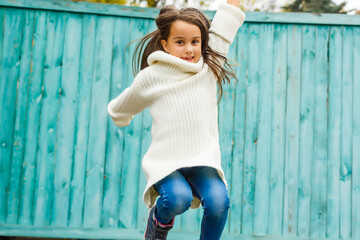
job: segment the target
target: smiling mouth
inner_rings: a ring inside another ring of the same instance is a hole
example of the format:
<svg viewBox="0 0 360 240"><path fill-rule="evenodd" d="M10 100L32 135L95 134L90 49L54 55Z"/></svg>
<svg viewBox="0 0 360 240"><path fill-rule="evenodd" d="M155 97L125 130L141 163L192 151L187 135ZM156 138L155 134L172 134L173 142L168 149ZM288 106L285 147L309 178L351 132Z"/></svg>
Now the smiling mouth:
<svg viewBox="0 0 360 240"><path fill-rule="evenodd" d="M189 62L193 61L194 57L185 57L183 58L182 59Z"/></svg>

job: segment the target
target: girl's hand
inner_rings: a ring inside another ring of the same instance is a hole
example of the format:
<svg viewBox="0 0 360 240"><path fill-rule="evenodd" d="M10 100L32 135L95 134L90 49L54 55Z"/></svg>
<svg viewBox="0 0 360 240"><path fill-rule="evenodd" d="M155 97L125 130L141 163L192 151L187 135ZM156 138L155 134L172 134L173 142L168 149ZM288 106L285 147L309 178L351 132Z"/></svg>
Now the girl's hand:
<svg viewBox="0 0 360 240"><path fill-rule="evenodd" d="M236 7L239 7L240 5L240 0L228 0L227 3L228 4L232 5Z"/></svg>

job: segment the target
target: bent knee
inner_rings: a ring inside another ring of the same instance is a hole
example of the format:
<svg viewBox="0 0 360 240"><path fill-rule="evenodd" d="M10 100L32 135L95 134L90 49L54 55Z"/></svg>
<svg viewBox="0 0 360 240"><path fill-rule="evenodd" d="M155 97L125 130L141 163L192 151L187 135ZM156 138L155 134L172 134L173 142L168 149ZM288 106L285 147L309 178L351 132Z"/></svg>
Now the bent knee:
<svg viewBox="0 0 360 240"><path fill-rule="evenodd" d="M213 196L212 198L204 199L203 202L205 203L203 203L205 214L208 216L221 217L225 215L227 215L230 205L230 201L228 196L229 195L225 194L221 196Z"/></svg>
<svg viewBox="0 0 360 240"><path fill-rule="evenodd" d="M177 191L172 193L171 195L172 196L166 199L168 200L164 203L164 207L166 207L170 210L177 215L182 213L189 209L191 205L191 203L193 199L192 192L190 191L185 191Z"/></svg>

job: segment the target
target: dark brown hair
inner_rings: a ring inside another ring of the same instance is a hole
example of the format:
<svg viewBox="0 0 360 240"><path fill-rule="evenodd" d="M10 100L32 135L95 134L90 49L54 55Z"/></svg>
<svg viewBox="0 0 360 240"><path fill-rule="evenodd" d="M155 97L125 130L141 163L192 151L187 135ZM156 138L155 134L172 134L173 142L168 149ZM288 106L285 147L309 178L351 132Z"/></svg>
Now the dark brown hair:
<svg viewBox="0 0 360 240"><path fill-rule="evenodd" d="M147 59L149 55L155 51L160 50L165 51L160 41L163 39L167 41L170 33L170 29L173 23L178 20L186 22L197 26L201 32L201 43L202 41L201 52L204 63L207 64L217 80L219 97L219 101L221 99L223 92L223 84L230 83L231 78L237 79L235 73L228 62L226 57L211 49L208 44L209 42L209 34L210 22L202 12L194 8L184 8L180 10L170 6L166 6L160 10L159 16L155 20L158 29L148 34L141 39L135 50L132 64L133 66L133 71L134 75L148 66Z"/></svg>

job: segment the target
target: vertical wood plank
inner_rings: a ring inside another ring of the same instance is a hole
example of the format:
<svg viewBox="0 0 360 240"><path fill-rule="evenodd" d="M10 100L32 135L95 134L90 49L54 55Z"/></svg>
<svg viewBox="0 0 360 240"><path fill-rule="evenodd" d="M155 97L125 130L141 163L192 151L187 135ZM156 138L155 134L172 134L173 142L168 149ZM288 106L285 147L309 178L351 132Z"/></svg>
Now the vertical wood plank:
<svg viewBox="0 0 360 240"><path fill-rule="evenodd" d="M287 25L276 24L274 31L274 66L272 87L273 91L272 98L272 125L271 140L270 172L269 214L269 228L268 233L271 235L280 236L282 233L283 211L284 189L284 163L285 141L285 121L286 99L286 90L287 84L286 80L287 74Z"/></svg>
<svg viewBox="0 0 360 240"><path fill-rule="evenodd" d="M298 204L298 175L299 153L299 141L300 103L301 57L301 27L294 25L288 25L288 59L287 66L288 70L287 75L287 97L286 114L285 159L284 188L284 198L283 235L286 236L296 236L297 232Z"/></svg>
<svg viewBox="0 0 360 240"><path fill-rule="evenodd" d="M48 15L47 42L45 57L44 73L43 94L41 112L39 140L39 146L37 158L37 170L35 190L35 202L34 225L41 226L50 224L53 187L53 172L55 159L56 137L58 122L58 111L62 63L64 31L64 23L66 15L62 13L52 13Z"/></svg>
<svg viewBox="0 0 360 240"><path fill-rule="evenodd" d="M302 26L302 40L301 71L301 90L300 123L299 157L299 173L298 218L298 236L305 237L309 236L310 230L309 220L310 218L311 194L312 166L312 162L314 150L313 148L314 116L314 93L315 71L316 34L316 26Z"/></svg>
<svg viewBox="0 0 360 240"><path fill-rule="evenodd" d="M141 171L143 170L139 169L140 173L139 174L138 185L139 183L138 200L138 205L137 228L142 231L145 231L147 223L148 211L148 210L143 200L143 191L146 185L146 179L145 174ZM152 118L148 109L146 109L143 114L142 133L141 154L141 160L147 151L151 143L151 130ZM178 220L177 216L176 218L176 222Z"/></svg>
<svg viewBox="0 0 360 240"><path fill-rule="evenodd" d="M259 86L258 119L259 123L258 130L258 136L256 156L256 170L255 193L254 218L254 234L265 235L268 233L269 199L269 193L270 167L271 137L272 115L271 117L272 96L273 58L274 30L274 24L262 24L260 27L260 43L259 47L262 51L261 52L262 57L259 60Z"/></svg>
<svg viewBox="0 0 360 240"><path fill-rule="evenodd" d="M89 137L87 157L86 183L84 213L83 222L83 226L88 227L100 227L101 217L101 210L103 194L103 187L104 173L107 127L108 120L107 109L107 105L109 101L109 90L111 73L112 47L114 23L114 18L110 17L98 17L97 22L94 64L94 79L92 83L92 91L90 116Z"/></svg>
<svg viewBox="0 0 360 240"><path fill-rule="evenodd" d="M94 56L95 48L95 35L96 21L97 17L93 15L84 15L82 19L82 30L81 35L82 37L80 51L81 51L79 76L78 95L78 106L75 133L75 137L74 158L73 162L70 198L69 226L74 227L81 227L83 220L84 194L85 194L86 163L88 147L89 126L90 118L91 88L93 77Z"/></svg>
<svg viewBox="0 0 360 240"><path fill-rule="evenodd" d="M29 225L33 224L34 209L35 185L37 162L38 138L39 138L40 118L42 99L42 89L44 73L44 67L46 46L47 30L47 12L41 11L35 11L35 20L34 33L32 36L32 57L30 65L30 72L28 100L26 126L26 135L24 147L24 157L22 166L21 199L19 214L19 224Z"/></svg>
<svg viewBox="0 0 360 240"><path fill-rule="evenodd" d="M235 85L235 81L231 81L231 83L223 85L223 95L218 107L219 134L221 153L221 161L223 170L227 181L230 182L230 172L232 155L233 145L233 125L234 101L235 95L234 91ZM233 61L236 57L236 47L233 43L229 48L229 52L227 58Z"/></svg>
<svg viewBox="0 0 360 240"><path fill-rule="evenodd" d="M224 91L223 96L218 106L219 135L221 154L221 160L222 168L224 172L227 182L230 183L231 181L231 166L233 155L234 138L233 134L234 124L234 112L235 88L236 84L234 79L231 83L223 85L223 89ZM227 58L233 62L236 58L236 45L232 44L229 49L229 52ZM228 232L229 228L229 220L227 220L224 229L224 233ZM196 226L198 224L194 223L192 224ZM229 219L229 214L227 218Z"/></svg>
<svg viewBox="0 0 360 240"><path fill-rule="evenodd" d="M120 189L121 173L121 167L123 159L124 134L125 128L120 128L115 125L110 117L108 119L108 127L107 146L105 172L104 187L104 193L102 211L101 227L118 228L119 210ZM110 95L109 99L113 99L119 95L127 86L129 71L131 72L131 67L126 63L126 59L129 60L128 57L124 55L126 46L130 41L130 28L131 18L120 18L115 20L114 28L113 47L113 56L111 72Z"/></svg>
<svg viewBox="0 0 360 240"><path fill-rule="evenodd" d="M4 37L3 48L1 57L0 88L0 104L1 108L0 115L0 194L0 223L5 223L7 218L8 206L9 191L10 185L10 176L14 173L10 171L12 163L13 141L14 125L16 105L17 86L19 74L21 50L22 34L24 23L24 15L22 10L14 9L7 9L5 13L3 24ZM14 164L17 165L16 161Z"/></svg>
<svg viewBox="0 0 360 240"><path fill-rule="evenodd" d="M342 108L341 104L342 94L342 71L340 67L342 64L342 27L330 27L329 46L329 114L328 137L328 163L327 170L328 174L327 181L327 233L326 237L331 238L339 238L340 218L340 170L341 148L341 114Z"/></svg>
<svg viewBox="0 0 360 240"><path fill-rule="evenodd" d="M25 18L24 25L23 40L21 46L20 69L18 85L18 90L16 104L16 116L14 126L14 133L13 144L12 161L8 204L7 223L10 224L17 224L18 222L20 200L20 186L22 165L24 156L24 149L26 126L26 119L28 99L28 92L30 68L32 49L32 37L34 29L34 11L23 11L24 17Z"/></svg>
<svg viewBox="0 0 360 240"><path fill-rule="evenodd" d="M0 24L1 22L0 27L0 56L2 56L3 49L4 33L4 22L5 24L4 20L6 9L7 8L0 8ZM0 65L0 72L1 70L1 64ZM0 63L1 63L1 59L0 58Z"/></svg>
<svg viewBox="0 0 360 240"><path fill-rule="evenodd" d="M231 206L229 214L230 216L230 226L229 233L234 234L241 234L241 224L243 191L244 185L243 186L244 157L245 135L245 125L246 87L248 63L249 51L248 44L248 24L244 24L239 30L236 41L234 41L237 45L237 49L236 62L240 65L235 68L238 81L235 86L235 95L234 118L234 137L233 156L231 166L231 180L229 188L230 192Z"/></svg>
<svg viewBox="0 0 360 240"><path fill-rule="evenodd" d="M244 189L243 193L242 232L244 234L253 234L254 230L254 209L255 179L256 151L258 136L258 109L259 67L259 57L260 51L259 47L260 35L260 26L257 24L249 25L249 48L253 52L249 54L248 71L247 97L246 106L246 116L245 149L244 156L245 154L244 163Z"/></svg>
<svg viewBox="0 0 360 240"><path fill-rule="evenodd" d="M138 187L139 174L141 159L141 142L142 120L142 114L135 116L135 117L126 129L125 135L124 152L122 164L121 181L121 194L119 206L119 227L132 228L136 228L137 220L137 210L139 186ZM130 40L132 41L143 37L148 31L148 22L132 18L131 23ZM127 76L128 80L128 87L132 82L134 77L133 76L132 71L129 71ZM132 56L135 46L133 43L130 47L130 56ZM129 62L131 65L131 57L129 57Z"/></svg>
<svg viewBox="0 0 360 240"><path fill-rule="evenodd" d="M75 142L74 137L77 107L78 81L79 83L79 66L81 35L77 33L82 33L82 20L80 16L75 14L69 14L65 22L63 59L60 89L61 87L58 123L56 154L54 173L54 186L51 225L56 226L67 226L68 222L71 176L74 147Z"/></svg>
<svg viewBox="0 0 360 240"><path fill-rule="evenodd" d="M360 146L360 113L358 110L358 106L360 106L360 97L358 93L360 92L360 67L354 67L353 75L354 79L353 92L354 99L353 100L353 134L352 145L353 149L352 158L353 169L352 184L352 239L360 239L360 182L360 150L358 146ZM354 30L354 66L360 66L360 28L357 26Z"/></svg>
<svg viewBox="0 0 360 240"><path fill-rule="evenodd" d="M354 65L353 50L354 44L353 31L353 27L343 27L343 53L342 70L343 68L342 77L342 117L341 130L341 154L340 177L340 238L346 239L351 237L352 227L351 221L352 217L351 215L352 197L351 185L352 175L352 126L353 116L352 112L353 108L353 79Z"/></svg>
<svg viewBox="0 0 360 240"><path fill-rule="evenodd" d="M312 171L312 179L311 183L312 187L311 204L310 236L316 238L326 238L326 218L327 214L326 210L327 180L327 146L328 112L327 108L328 92L327 94L328 86L328 54L329 28L326 26L317 26L316 31L316 56L315 87L315 92L314 125L313 142L314 140L314 151Z"/></svg>
<svg viewBox="0 0 360 240"><path fill-rule="evenodd" d="M137 227L137 228L145 232L147 222L148 214L148 210L143 200L143 192L145 188L147 181L144 172L140 168L139 180L138 203ZM152 118L148 109L143 112L143 120L142 127L143 125L142 134L141 157L142 160L149 147L152 139L151 134ZM152 20L148 20L149 24L148 32L151 32L157 29L156 22ZM178 223L180 219L179 217L176 217L176 222ZM175 226L172 231L176 231ZM179 224L176 226L180 226Z"/></svg>

